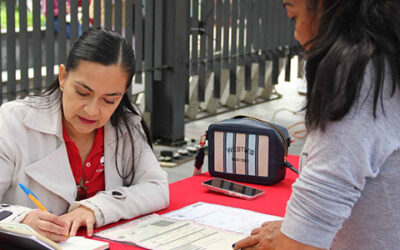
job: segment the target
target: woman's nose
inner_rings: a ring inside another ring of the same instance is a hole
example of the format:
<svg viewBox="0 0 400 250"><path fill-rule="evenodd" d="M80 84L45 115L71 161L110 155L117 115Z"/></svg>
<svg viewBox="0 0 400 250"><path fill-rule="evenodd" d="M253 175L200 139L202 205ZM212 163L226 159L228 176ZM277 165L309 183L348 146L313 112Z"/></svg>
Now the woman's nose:
<svg viewBox="0 0 400 250"><path fill-rule="evenodd" d="M83 110L90 116L95 116L99 114L99 107L96 101L94 100L90 102L88 102L88 103L84 105Z"/></svg>

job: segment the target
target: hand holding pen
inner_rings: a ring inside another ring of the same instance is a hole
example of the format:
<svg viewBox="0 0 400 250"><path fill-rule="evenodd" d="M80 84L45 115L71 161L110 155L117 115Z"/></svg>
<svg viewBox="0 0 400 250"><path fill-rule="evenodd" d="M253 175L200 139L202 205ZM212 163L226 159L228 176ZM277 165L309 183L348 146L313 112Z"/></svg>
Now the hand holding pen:
<svg viewBox="0 0 400 250"><path fill-rule="evenodd" d="M69 229L66 222L58 216L48 212L46 208L42 205L37 196L30 190L21 183L19 184L22 189L28 196L41 210L34 210L28 213L25 218L20 222L28 225L40 234L56 242L60 242L68 239L68 235Z"/></svg>

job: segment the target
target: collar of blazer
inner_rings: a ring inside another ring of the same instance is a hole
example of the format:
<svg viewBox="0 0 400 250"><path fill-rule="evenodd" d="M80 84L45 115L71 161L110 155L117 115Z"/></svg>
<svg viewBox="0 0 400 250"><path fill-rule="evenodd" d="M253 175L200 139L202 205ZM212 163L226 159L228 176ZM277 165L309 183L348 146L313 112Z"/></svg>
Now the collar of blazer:
<svg viewBox="0 0 400 250"><path fill-rule="evenodd" d="M75 189L71 190L70 187L75 187L74 179L69 169L68 157L66 153L65 144L61 144L55 151L39 161L27 166L25 170L26 174L40 183L48 190L50 190L71 204L74 200L76 196ZM46 109L32 108L29 109L23 120L25 126L33 130L48 134L57 136L62 141L63 141L61 117L63 116L59 106ZM114 153L113 149L116 142L115 129L111 124L111 122L107 122L104 127L105 139L105 153L111 149L110 156ZM113 167L109 167L109 171L106 171L106 185L111 186L116 184L113 183L121 183L118 174L109 174L117 170ZM52 179L64 179L65 181L61 185L47 181L48 175L44 175L41 173L51 173ZM132 114L129 118L132 126L139 124L141 120L140 116ZM127 126L121 126L122 138L127 131ZM109 160L111 164L105 164L108 166L113 166L113 162L110 157ZM59 168L54 168L54 162L57 162ZM60 167L59 164L67 164L63 167Z"/></svg>

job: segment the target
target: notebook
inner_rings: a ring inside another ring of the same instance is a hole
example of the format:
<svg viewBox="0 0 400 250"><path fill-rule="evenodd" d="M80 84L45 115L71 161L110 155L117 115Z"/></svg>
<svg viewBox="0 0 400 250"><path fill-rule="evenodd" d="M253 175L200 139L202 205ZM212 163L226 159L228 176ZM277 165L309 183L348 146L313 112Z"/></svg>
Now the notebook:
<svg viewBox="0 0 400 250"><path fill-rule="evenodd" d="M66 241L58 244L43 236L39 234L33 229L27 225L19 223L0 223L0 249L2 245L3 246L28 249L59 250L63 249L66 250L79 250L83 249L92 250L103 250L109 248L109 243L107 242L95 240L77 236L71 237Z"/></svg>

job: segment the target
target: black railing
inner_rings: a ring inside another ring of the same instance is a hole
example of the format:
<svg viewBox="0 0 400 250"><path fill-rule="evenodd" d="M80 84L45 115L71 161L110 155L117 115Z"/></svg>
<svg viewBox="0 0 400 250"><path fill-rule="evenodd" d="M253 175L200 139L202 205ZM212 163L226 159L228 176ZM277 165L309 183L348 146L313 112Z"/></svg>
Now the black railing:
<svg viewBox="0 0 400 250"><path fill-rule="evenodd" d="M136 84L144 84L145 100L144 111L149 112L154 136L170 142L175 142L184 139L185 108L195 101L204 105L196 107L197 111L203 109L213 114L216 109L204 108L210 102L235 107L247 93L251 93L258 89L266 89L277 83L278 73L283 66L282 59L293 56L296 44L293 38L293 25L286 17L280 1L274 0L83 0L2 0L0 5L1 19L6 19L7 23L6 27L1 26L0 75L0 104L30 93L37 93L53 82L58 72L58 64L65 63L68 50L80 34L92 26L102 26L120 33L133 45L136 55ZM231 97L237 98L232 102L222 101ZM192 118L196 116L196 112L185 116ZM250 104L255 98L245 99ZM197 91L193 95L193 87ZM262 98L269 99L266 94Z"/></svg>

